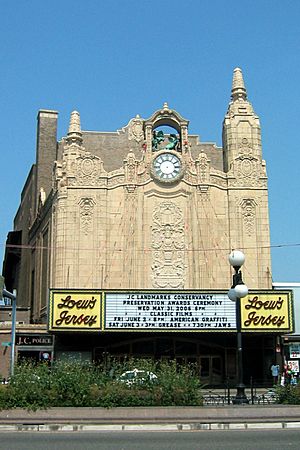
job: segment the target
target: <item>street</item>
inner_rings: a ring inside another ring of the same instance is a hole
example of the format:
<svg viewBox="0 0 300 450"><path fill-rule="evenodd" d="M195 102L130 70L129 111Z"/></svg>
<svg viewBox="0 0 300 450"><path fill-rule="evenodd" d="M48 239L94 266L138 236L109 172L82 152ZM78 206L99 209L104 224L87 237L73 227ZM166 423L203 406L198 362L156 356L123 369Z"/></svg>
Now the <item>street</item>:
<svg viewBox="0 0 300 450"><path fill-rule="evenodd" d="M282 429L284 430L266 430L218 431L168 432L74 432L49 432L0 432L0 450L83 450L88 450L180 450L251 450L266 450L299 449L300 430Z"/></svg>

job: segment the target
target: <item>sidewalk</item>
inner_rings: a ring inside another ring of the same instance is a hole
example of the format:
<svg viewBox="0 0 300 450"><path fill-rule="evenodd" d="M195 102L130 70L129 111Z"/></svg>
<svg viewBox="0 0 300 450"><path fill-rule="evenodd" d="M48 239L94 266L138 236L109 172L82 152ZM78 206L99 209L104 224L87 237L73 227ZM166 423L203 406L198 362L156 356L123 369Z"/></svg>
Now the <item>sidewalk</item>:
<svg viewBox="0 0 300 450"><path fill-rule="evenodd" d="M0 431L94 431L173 430L181 431L190 430L244 429L261 428L300 428L300 406L270 405L230 405L215 407L208 406L200 407L147 407L124 408L125 407L107 409L103 408L52 408L48 410L28 411L22 409L6 410L0 411Z"/></svg>

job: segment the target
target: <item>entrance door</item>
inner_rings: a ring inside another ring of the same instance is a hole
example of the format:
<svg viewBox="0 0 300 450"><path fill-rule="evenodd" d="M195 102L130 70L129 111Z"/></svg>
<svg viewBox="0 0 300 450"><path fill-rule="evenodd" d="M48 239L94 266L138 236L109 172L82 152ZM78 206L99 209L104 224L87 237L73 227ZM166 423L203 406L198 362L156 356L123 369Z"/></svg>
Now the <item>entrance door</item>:
<svg viewBox="0 0 300 450"><path fill-rule="evenodd" d="M210 355L206 356L200 356L200 380L203 384L216 385L222 383L222 361L220 356Z"/></svg>

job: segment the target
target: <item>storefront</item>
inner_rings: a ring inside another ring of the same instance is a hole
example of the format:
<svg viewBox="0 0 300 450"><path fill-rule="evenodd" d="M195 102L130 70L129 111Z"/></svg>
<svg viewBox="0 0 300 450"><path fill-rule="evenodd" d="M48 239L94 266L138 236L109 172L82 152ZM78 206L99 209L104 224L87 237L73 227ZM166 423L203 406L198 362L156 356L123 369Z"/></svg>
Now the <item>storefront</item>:
<svg viewBox="0 0 300 450"><path fill-rule="evenodd" d="M111 357L121 359L132 356L141 358L174 359L179 363L196 363L203 383L214 385L236 382L236 332L235 303L229 300L226 291L141 291L56 290L52 289L50 295L49 331L55 335L55 357L59 359L69 356L79 359L101 361ZM290 332L293 328L292 313L292 297L290 291L253 291L241 303L244 356L245 382L249 382L251 378L259 382L265 382L270 376L269 369L276 355L276 345L278 337Z"/></svg>

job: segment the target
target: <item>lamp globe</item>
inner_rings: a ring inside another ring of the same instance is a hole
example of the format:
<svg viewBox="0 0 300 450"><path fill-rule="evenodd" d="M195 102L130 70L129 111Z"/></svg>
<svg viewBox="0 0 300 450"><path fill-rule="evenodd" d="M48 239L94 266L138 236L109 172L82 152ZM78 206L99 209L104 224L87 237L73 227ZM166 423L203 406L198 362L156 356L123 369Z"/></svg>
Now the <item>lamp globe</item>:
<svg viewBox="0 0 300 450"><path fill-rule="evenodd" d="M248 295L248 287L244 284L238 284L234 289L238 298L242 298Z"/></svg>
<svg viewBox="0 0 300 450"><path fill-rule="evenodd" d="M236 288L231 288L228 292L228 296L231 301L235 302L237 299L237 295L235 289Z"/></svg>
<svg viewBox="0 0 300 450"><path fill-rule="evenodd" d="M240 267L244 264L245 260L245 256L244 253L238 250L233 250L230 254L228 258L231 265L231 266L236 267Z"/></svg>

